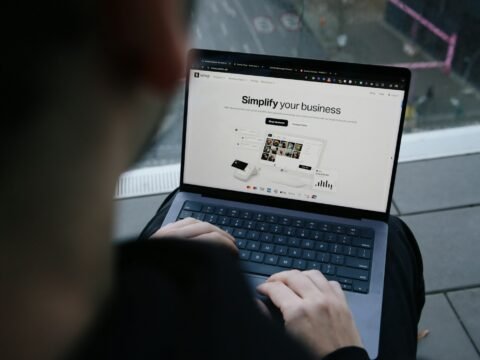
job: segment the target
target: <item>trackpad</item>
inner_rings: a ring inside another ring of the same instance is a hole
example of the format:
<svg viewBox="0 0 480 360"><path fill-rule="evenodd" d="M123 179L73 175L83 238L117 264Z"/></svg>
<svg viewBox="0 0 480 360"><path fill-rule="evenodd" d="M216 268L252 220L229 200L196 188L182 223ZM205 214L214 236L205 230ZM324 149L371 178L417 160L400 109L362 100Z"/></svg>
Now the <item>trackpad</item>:
<svg viewBox="0 0 480 360"><path fill-rule="evenodd" d="M256 289L258 285L259 285L267 280L267 277L259 275L249 274L245 274L245 277L255 297L265 300L267 299L266 297L258 293Z"/></svg>
<svg viewBox="0 0 480 360"><path fill-rule="evenodd" d="M256 289L256 287L267 280L267 277L251 274L245 274L247 282L251 288L253 295L262 301L267 307L271 315L273 321L277 323L283 327L284 322L283 317L279 309L273 304L269 298L260 294Z"/></svg>

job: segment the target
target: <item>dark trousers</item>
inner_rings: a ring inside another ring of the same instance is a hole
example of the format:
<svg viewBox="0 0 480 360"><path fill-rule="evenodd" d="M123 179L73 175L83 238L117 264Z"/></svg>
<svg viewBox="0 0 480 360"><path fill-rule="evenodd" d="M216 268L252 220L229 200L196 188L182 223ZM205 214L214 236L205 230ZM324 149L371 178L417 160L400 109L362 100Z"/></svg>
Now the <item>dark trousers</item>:
<svg viewBox="0 0 480 360"><path fill-rule="evenodd" d="M379 359L415 359L417 346L417 326L425 300L422 257L414 235L405 223L397 217L390 215L389 224L389 235L387 253L385 282L382 314ZM149 238L161 225L166 215L176 192L172 192L165 200L155 215L142 232L139 238Z"/></svg>

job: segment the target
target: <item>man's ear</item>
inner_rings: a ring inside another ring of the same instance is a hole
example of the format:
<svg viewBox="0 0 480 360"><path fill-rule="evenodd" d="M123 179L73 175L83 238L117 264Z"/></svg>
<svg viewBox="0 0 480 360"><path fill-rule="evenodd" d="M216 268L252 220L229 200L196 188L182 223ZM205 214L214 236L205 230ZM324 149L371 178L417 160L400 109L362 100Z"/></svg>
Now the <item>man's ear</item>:
<svg viewBox="0 0 480 360"><path fill-rule="evenodd" d="M114 41L114 54L121 57L114 60L128 73L137 81L158 92L164 94L171 92L178 82L179 78L183 76L184 69L186 41L186 32L181 14L181 1L175 0L108 0L109 7L108 12L113 15L110 38Z"/></svg>

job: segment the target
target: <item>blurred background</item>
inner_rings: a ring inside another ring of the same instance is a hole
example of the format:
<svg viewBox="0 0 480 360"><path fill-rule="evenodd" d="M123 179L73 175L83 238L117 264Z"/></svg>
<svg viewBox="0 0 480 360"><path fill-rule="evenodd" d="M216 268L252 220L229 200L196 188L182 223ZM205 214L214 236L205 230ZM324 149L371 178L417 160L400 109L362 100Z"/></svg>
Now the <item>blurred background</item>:
<svg viewBox="0 0 480 360"><path fill-rule="evenodd" d="M280 0L198 0L194 14L191 37L192 47L221 50L353 62L404 66L410 68L413 74L404 131L410 133L479 124L480 114L480 1L466 0ZM183 112L183 88L180 88L173 104L166 122L151 149L135 168L178 163L180 158L181 120Z"/></svg>
<svg viewBox="0 0 480 360"><path fill-rule="evenodd" d="M419 344L418 359L480 360L480 190L480 0L197 0L191 31L192 46L200 48L354 62L404 66L410 68L413 75L394 191L391 213L401 217L412 229L416 236L424 258L427 299L420 326L430 330L430 335ZM179 185L184 86L180 85L166 119L151 147L137 163L119 179L116 194L117 213L114 234L115 242L136 237L169 192Z"/></svg>

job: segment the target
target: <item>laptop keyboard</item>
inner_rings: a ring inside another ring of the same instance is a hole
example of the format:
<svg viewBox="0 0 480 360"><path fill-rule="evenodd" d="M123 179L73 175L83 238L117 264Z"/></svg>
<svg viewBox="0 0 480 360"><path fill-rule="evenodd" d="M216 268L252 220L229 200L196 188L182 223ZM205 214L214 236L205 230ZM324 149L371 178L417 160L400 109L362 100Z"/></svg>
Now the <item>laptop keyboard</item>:
<svg viewBox="0 0 480 360"><path fill-rule="evenodd" d="M293 269L305 270L314 269L320 270L328 280L337 280L344 290L366 294L369 290L371 261L374 242L374 230L370 228L354 226L339 223L315 221L298 217L282 216L256 211L251 211L233 207L221 206L191 201L185 201L177 220L189 217L210 223L219 227L235 237L242 268L247 272L268 276L277 272Z"/></svg>

